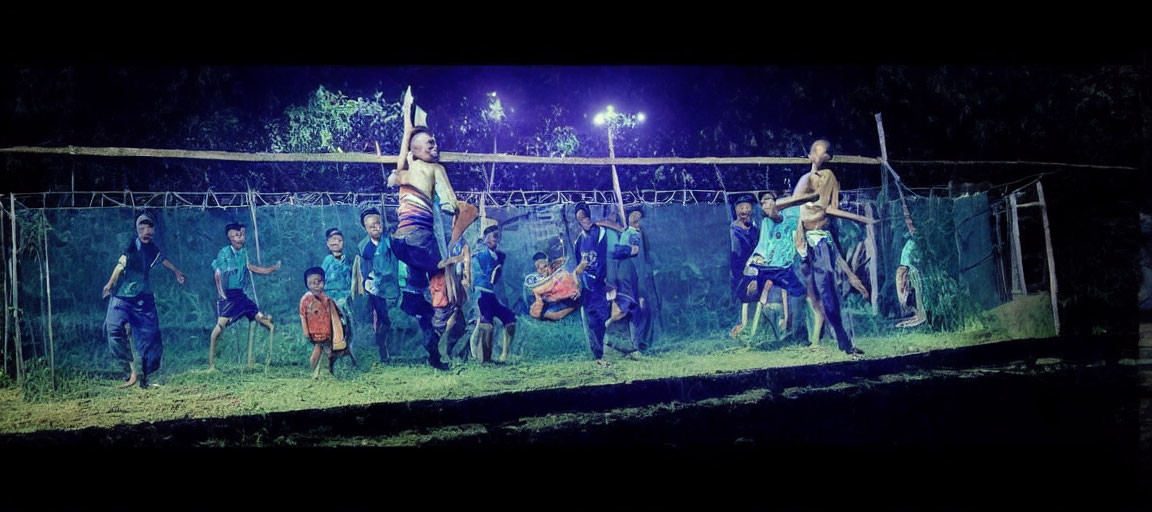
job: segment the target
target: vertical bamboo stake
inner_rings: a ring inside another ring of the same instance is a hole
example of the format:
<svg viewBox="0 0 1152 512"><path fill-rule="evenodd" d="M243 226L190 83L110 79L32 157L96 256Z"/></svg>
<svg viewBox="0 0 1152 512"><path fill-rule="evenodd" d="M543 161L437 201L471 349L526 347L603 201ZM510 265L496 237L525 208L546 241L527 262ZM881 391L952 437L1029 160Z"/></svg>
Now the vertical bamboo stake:
<svg viewBox="0 0 1152 512"><path fill-rule="evenodd" d="M1001 301L1004 301L1005 292L1008 286L1007 279L1003 266L1003 237L1000 222L1000 213L993 209L995 220L994 224L996 232L996 245L994 248L997 258L998 276L999 276L998 289Z"/></svg>
<svg viewBox="0 0 1152 512"><path fill-rule="evenodd" d="M17 265L16 254L17 256L17 238L14 194L9 194L10 204L9 216L10 216L12 240L12 248L10 272L9 276L12 284L12 301L14 332L15 336L14 341L14 354L16 358L16 366L17 384L23 383L24 372L19 324L18 293L18 280L16 279Z"/></svg>
<svg viewBox="0 0 1152 512"><path fill-rule="evenodd" d="M1036 181L1036 188L1039 198L1043 222L1047 254L1048 265L1050 280L1050 296L1054 323L1056 334L1060 335L1060 324L1058 312L1057 287L1057 282L1054 264L1054 253L1052 245L1044 193L1040 181Z"/></svg>
<svg viewBox="0 0 1152 512"><path fill-rule="evenodd" d="M11 271L6 260L4 263L4 317L3 362L2 371L7 376L7 365L9 357L8 353L9 325L9 288L8 277ZM0 222L0 254L2 254L2 249L5 245L7 231L4 227L2 222ZM0 207L0 211L3 211L2 207Z"/></svg>
<svg viewBox="0 0 1152 512"><path fill-rule="evenodd" d="M868 267L872 288L870 296L873 315L878 314L878 291L880 287L878 281L878 270L876 236L874 225L866 224L866 231L865 248L869 261ZM874 218L872 204L865 201L865 213L868 218Z"/></svg>
<svg viewBox="0 0 1152 512"><path fill-rule="evenodd" d="M37 258L37 267L40 279L41 289L39 314L41 322L41 355L36 355L35 350L36 345L33 342L34 352L34 358L43 355L47 355L48 350L47 343L47 328L45 312L46 312L45 295L45 286L43 258L40 254L39 243L34 242L36 246Z"/></svg>
<svg viewBox="0 0 1152 512"><path fill-rule="evenodd" d="M43 232L44 250L44 264L46 280L46 293L48 330L49 352L51 383L53 391L55 390L54 341L52 321L52 310L51 295L50 272L48 249L48 224L46 216L42 209L43 222L44 228Z"/></svg>
<svg viewBox="0 0 1152 512"><path fill-rule="evenodd" d="M622 223L627 224L627 219L623 205L622 197L617 170L614 162L611 166L613 190L617 198L617 202L618 212ZM608 127L609 157L613 160L615 159L613 139L614 135L611 123Z"/></svg>
<svg viewBox="0 0 1152 512"><path fill-rule="evenodd" d="M262 266L262 261L261 248L259 240L257 221L254 205L256 195L249 185L248 190L249 205L253 226L253 232L256 248L258 264Z"/></svg>
<svg viewBox="0 0 1152 512"><path fill-rule="evenodd" d="M1008 198L1009 208L1010 234L1012 246L1012 262L1013 270L1012 281L1013 285L1012 287L1013 299L1018 295L1027 295L1027 289L1024 280L1018 216L1017 211L1017 204L1015 192L1010 192Z"/></svg>
<svg viewBox="0 0 1152 512"><path fill-rule="evenodd" d="M249 185L248 190L248 202L253 225L253 233L257 251L258 265L262 265L262 261L261 252L258 235L258 228L254 206L254 194ZM254 277L251 271L246 269L249 273L249 277L252 284L254 300L259 308L259 300Z"/></svg>

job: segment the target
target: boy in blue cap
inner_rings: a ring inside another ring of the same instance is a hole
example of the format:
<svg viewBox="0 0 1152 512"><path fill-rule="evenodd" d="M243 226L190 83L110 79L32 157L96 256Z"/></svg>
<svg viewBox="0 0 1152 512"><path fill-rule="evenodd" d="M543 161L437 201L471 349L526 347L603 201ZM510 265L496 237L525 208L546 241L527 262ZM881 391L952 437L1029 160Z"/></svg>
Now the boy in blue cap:
<svg viewBox="0 0 1152 512"><path fill-rule="evenodd" d="M752 216L754 199L748 195L741 195L734 204L735 218L730 225L730 256L731 288L733 296L741 305L741 321L730 331L730 336L734 338L740 334L748 320L749 304L757 300L757 294L753 291L748 289L748 284L745 279L746 263L757 245L759 240L759 229Z"/></svg>
<svg viewBox="0 0 1152 512"><path fill-rule="evenodd" d="M149 387L147 375L159 369L163 351L157 312L150 284L150 271L158 262L172 271L180 285L184 284L185 276L166 256L164 252L153 240L156 221L147 213L137 216L135 223L137 235L121 255L103 291L103 298L111 295L105 321L105 327L110 353L129 370L129 377L121 387L128 387L138 382L141 388ZM139 381L125 327L126 323L132 327L132 341L141 359Z"/></svg>
<svg viewBox="0 0 1152 512"><path fill-rule="evenodd" d="M211 265L214 270L214 279L218 293L217 310L217 321L210 336L209 371L214 371L214 356L218 340L224 329L243 316L249 318L249 334L248 363L250 367L253 363L253 351L255 326L258 322L269 330L269 357L271 352L275 329L270 315L260 311L256 303L246 296L244 290L249 281L248 271L263 275L271 274L282 266L279 260L274 266L263 267L251 264L248 259L245 228L243 224L233 222L226 225L225 230L230 244L222 248Z"/></svg>

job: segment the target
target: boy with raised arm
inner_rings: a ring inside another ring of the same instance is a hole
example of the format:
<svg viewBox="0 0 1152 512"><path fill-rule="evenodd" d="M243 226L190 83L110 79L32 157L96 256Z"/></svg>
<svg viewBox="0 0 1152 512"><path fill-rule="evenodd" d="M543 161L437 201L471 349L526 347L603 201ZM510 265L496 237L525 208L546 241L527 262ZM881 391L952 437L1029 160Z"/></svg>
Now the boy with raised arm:
<svg viewBox="0 0 1152 512"><path fill-rule="evenodd" d="M248 259L245 228L242 224L233 222L226 225L225 231L230 244L221 249L211 265L214 270L214 278L218 294L217 309L217 321L210 336L209 371L215 371L214 358L218 340L224 329L243 316L249 319L249 334L248 363L250 367L253 363L253 351L255 326L258 322L269 330L269 356L271 351L275 328L270 315L261 312L256 304L243 291L249 281L248 271L263 275L271 274L281 267L279 260L274 266L264 267L251 264Z"/></svg>
<svg viewBox="0 0 1152 512"><path fill-rule="evenodd" d="M398 226L392 235L392 248L397 258L408 266L410 275L422 274L426 276L434 310L433 325L438 331L443 331L453 310L450 306L451 299L444 269L439 266L442 259L434 228L433 197L439 195L441 211L455 216L449 247L456 242L465 229L478 216L476 207L457 200L444 167L438 163L439 153L435 138L424 124L424 113L417 108L415 124L411 118L413 102L409 88L404 97L402 111L404 130L396 168L387 178L388 187L399 187ZM448 369L447 365L441 362L438 348L429 352L430 364L439 369Z"/></svg>
<svg viewBox="0 0 1152 512"><path fill-rule="evenodd" d="M126 323L132 327L132 340L141 359L139 382L141 388L149 387L147 376L159 368L163 351L157 311L150 284L150 271L158 262L172 271L180 285L184 284L185 276L166 256L162 249L152 240L155 230L155 221L149 214L141 214L136 218L135 225L137 235L121 255L103 291L103 297L111 296L105 322L105 330L110 351L129 373L127 380L121 387L128 387L138 382L138 376L125 328Z"/></svg>

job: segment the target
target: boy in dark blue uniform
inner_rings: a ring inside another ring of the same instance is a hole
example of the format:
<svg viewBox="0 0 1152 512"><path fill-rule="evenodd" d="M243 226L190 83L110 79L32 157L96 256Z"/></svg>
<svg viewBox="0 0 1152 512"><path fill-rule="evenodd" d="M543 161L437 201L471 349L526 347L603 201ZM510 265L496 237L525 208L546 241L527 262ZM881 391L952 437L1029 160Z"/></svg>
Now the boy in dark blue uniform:
<svg viewBox="0 0 1152 512"><path fill-rule="evenodd" d="M748 290L744 276L747 261L754 251L759 241L759 228L752 218L753 205L754 201L751 196L745 195L737 199L734 209L736 218L730 225L730 261L731 281L733 297L741 304L741 321L730 331L730 336L734 338L742 331L748 320L749 304L758 300L755 291Z"/></svg>
<svg viewBox="0 0 1152 512"><path fill-rule="evenodd" d="M581 230L573 244L573 253L578 260L588 259L588 265L580 275L583 299L582 308L582 317L588 337L589 346L598 365L606 367L612 365L603 359L604 335L606 330L605 323L610 317L610 306L606 298L607 242L606 229L594 224L590 216L590 211L586 203L580 202L575 207L575 216Z"/></svg>
<svg viewBox="0 0 1152 512"><path fill-rule="evenodd" d="M396 300L400 297L399 288L396 278L396 259L391 250L390 241L383 237L383 224L380 212L374 208L370 208L361 213L360 219L367 236L359 245L359 280L361 289L367 296L367 307L369 316L373 318L374 340L378 350L379 361L382 365L389 361L389 337L391 326L388 314L388 299Z"/></svg>
<svg viewBox="0 0 1152 512"><path fill-rule="evenodd" d="M103 289L103 297L111 296L105 322L105 330L110 351L129 371L129 377L121 387L127 387L137 383L138 377L125 329L126 324L132 327L132 340L141 359L139 382L141 388L149 387L147 376L159 368L163 351L155 302L150 285L150 271L158 262L172 271L180 285L184 285L185 275L170 262L161 248L152 240L156 224L150 215L142 214L136 218L136 236L119 259L108 282Z"/></svg>
<svg viewBox="0 0 1152 512"><path fill-rule="evenodd" d="M499 227L493 224L484 230L482 239L485 249L477 252L472 258L473 285L479 293L477 305L480 313L480 318L476 328L476 334L472 338L472 353L481 363L491 359L493 328L492 320L499 317L504 328L500 361L506 360L511 342L515 334L516 316L506 305L500 304L495 293L495 288L507 255L497 249L500 239Z"/></svg>

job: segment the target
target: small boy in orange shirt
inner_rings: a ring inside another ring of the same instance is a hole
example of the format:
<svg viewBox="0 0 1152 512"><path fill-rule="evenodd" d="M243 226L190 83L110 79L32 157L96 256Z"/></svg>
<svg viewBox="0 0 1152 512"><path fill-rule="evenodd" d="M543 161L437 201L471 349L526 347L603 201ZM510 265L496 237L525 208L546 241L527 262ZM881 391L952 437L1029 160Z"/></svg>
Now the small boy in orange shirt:
<svg viewBox="0 0 1152 512"><path fill-rule="evenodd" d="M305 271L305 280L308 290L302 297L299 304L299 311L303 333L315 347L309 359L313 371L313 379L318 379L320 368L318 364L321 352L328 358L328 371L334 375L334 360L346 354L351 358L353 367L358 365L344 337L340 319L340 313L334 301L324 294L325 282L325 271L319 267L313 267Z"/></svg>

